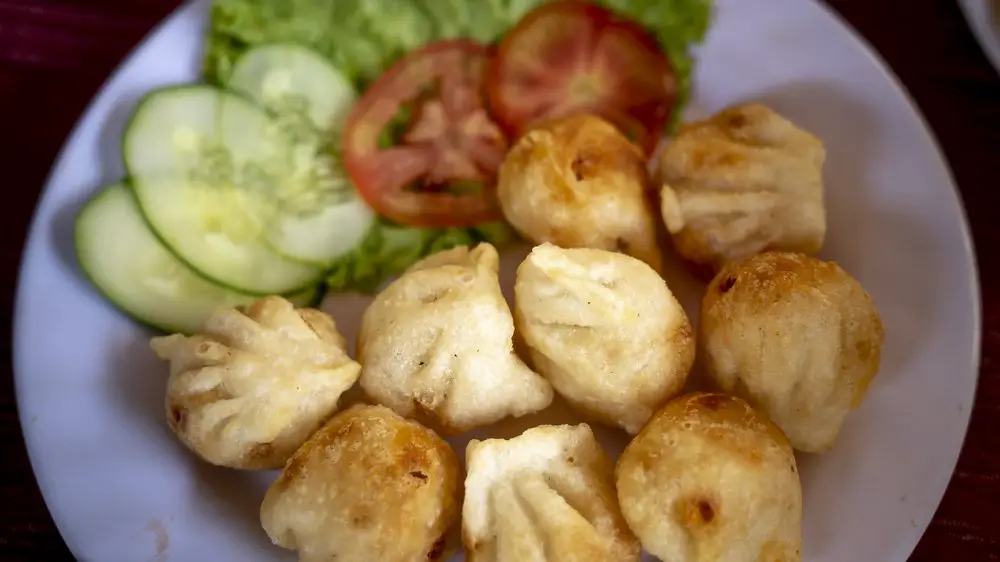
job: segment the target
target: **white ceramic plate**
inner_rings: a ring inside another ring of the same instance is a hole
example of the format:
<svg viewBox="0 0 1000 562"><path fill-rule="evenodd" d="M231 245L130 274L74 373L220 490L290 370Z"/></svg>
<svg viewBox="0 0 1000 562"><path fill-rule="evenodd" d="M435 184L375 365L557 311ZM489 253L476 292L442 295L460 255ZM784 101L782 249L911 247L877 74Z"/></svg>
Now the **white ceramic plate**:
<svg viewBox="0 0 1000 562"><path fill-rule="evenodd" d="M980 315L974 257L962 209L946 164L914 105L876 56L842 23L818 4L804 0L720 0L715 24L699 56L696 101L699 111L715 111L730 103L753 99L765 102L825 139L829 153L826 175L830 233L823 256L837 260L869 289L883 315L887 334L882 370L861 409L848 419L836 450L822 457L800 457L805 505L805 559L810 562L905 561L932 516L951 474L966 430L977 377ZM171 438L163 419L164 366L155 360L146 343L150 334L118 313L82 280L74 263L71 232L75 212L96 187L121 177L118 149L122 124L138 97L153 87L196 79L206 6L188 5L162 24L114 75L90 107L67 144L45 190L30 233L16 307L15 368L20 411L28 448L44 497L68 545L80 559L94 562L261 560L292 560L295 556L270 546L258 523L258 505L273 474L227 471L198 462ZM365 303L361 298L341 297L328 308L349 331ZM676 271L668 280L694 317L700 286ZM624 436L608 431L601 434L612 454L624 446Z"/></svg>
<svg viewBox="0 0 1000 562"><path fill-rule="evenodd" d="M996 0L959 0L959 5L980 46L996 70L1000 73L1000 13L1000 3Z"/></svg>

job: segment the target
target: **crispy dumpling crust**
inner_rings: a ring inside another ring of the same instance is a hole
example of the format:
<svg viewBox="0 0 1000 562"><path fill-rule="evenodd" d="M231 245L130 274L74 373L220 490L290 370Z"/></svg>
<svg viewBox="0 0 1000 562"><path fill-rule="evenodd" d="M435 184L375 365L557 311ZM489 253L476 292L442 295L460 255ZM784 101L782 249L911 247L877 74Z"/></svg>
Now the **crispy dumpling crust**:
<svg viewBox="0 0 1000 562"><path fill-rule="evenodd" d="M514 352L512 340L514 329L512 315L501 292L498 279L499 257L494 246L484 243L471 249L464 246L435 254L416 264L378 295L363 316L358 339L359 360L364 366L360 382L363 389L374 400L445 434L456 434L493 423L508 416L520 416L546 408L552 402L553 392L548 382L525 365Z"/></svg>
<svg viewBox="0 0 1000 562"><path fill-rule="evenodd" d="M574 408L587 416L635 434L661 405L682 390L694 360L695 346L692 328L686 313L660 276L642 261L620 253L593 249L561 249L549 243L534 248L517 270L514 313L516 327L526 346L533 365Z"/></svg>
<svg viewBox="0 0 1000 562"><path fill-rule="evenodd" d="M260 299L242 310L230 308L218 310L207 319L202 331L189 337L177 334L151 339L150 345L159 357L170 362L171 373L167 385L166 406L168 426L186 446L207 462L226 467L248 469L279 469L291 455L326 418L336 411L339 399L358 379L361 367L347 356L344 339L330 316L315 309L296 309L288 300L273 296Z"/></svg>
<svg viewBox="0 0 1000 562"><path fill-rule="evenodd" d="M440 561L446 554L446 536L450 527L458 522L460 474L458 458L448 444L430 430L381 406L356 405L334 416L298 450L268 491L261 507L261 522L268 535L277 545L298 551L300 562L387 562Z"/></svg>
<svg viewBox="0 0 1000 562"><path fill-rule="evenodd" d="M617 493L625 518L645 549L665 562L801 562L802 495L796 461L788 441L776 426L744 401L722 394L693 393L676 398L667 404L627 446L616 467Z"/></svg>
<svg viewBox="0 0 1000 562"><path fill-rule="evenodd" d="M756 103L728 108L708 120L685 124L658 155L658 182L661 187L661 215L680 255L701 270L706 267L716 270L726 262L769 250L792 251L815 255L824 243L826 228L822 173L826 152L821 140L765 106Z"/></svg>
<svg viewBox="0 0 1000 562"><path fill-rule="evenodd" d="M659 273L662 267L662 255L656 241L656 211L649 194L648 174L644 154L610 123L598 117L582 115L540 124L522 136L508 153L498 173L498 195L505 218L521 235L537 244L547 242L570 248L594 248L623 252L644 261Z"/></svg>
<svg viewBox="0 0 1000 562"><path fill-rule="evenodd" d="M546 425L535 427L512 439L471 440L466 453L467 471L462 518L462 534L468 562L638 562L641 552L639 544L626 525L615 498L612 464L596 440L589 426L582 424L556 426Z"/></svg>
<svg viewBox="0 0 1000 562"><path fill-rule="evenodd" d="M782 429L796 449L809 452L822 452L832 448L846 415L860 405L879 368L884 334L883 324L873 302L860 284L837 264L794 253L769 252L726 265L708 287L702 302L699 340L707 372L724 391L737 394L764 412Z"/></svg>

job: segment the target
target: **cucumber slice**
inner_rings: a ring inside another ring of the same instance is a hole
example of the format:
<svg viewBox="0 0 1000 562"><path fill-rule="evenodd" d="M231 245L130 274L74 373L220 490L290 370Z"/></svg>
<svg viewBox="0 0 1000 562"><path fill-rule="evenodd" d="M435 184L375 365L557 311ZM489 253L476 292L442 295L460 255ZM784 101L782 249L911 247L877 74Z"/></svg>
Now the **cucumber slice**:
<svg viewBox="0 0 1000 562"><path fill-rule="evenodd" d="M265 163L273 167L288 159L291 140L268 114L249 101L208 84L165 88L151 92L140 103L126 128L123 141L123 158L131 174L160 176L169 175L189 178L192 182L207 183L231 182L245 179L254 180L277 171L264 169Z"/></svg>
<svg viewBox="0 0 1000 562"><path fill-rule="evenodd" d="M323 56L304 46L288 43L262 45L249 50L238 59L226 87L250 98L260 105L294 124L300 133L304 134L337 132L356 100L356 93L350 80L327 61Z"/></svg>
<svg viewBox="0 0 1000 562"><path fill-rule="evenodd" d="M118 182L105 188L83 208L76 221L75 240L78 259L83 270L96 288L125 313L143 323L163 331L189 334L199 330L208 316L218 307L230 307L249 303L259 297L242 293L211 283L190 270L161 244L142 219L134 198L125 185ZM320 291L317 287L310 287L287 298L298 306L308 306L314 303Z"/></svg>
<svg viewBox="0 0 1000 562"><path fill-rule="evenodd" d="M282 177L277 204L260 223L269 246L282 255L301 262L326 267L361 243L375 217L373 212L357 195L336 155L336 144L341 126L356 99L356 93L350 81L321 55L302 45L281 43L265 45L248 50L236 63L227 87L251 99L274 114L281 128L293 141L292 168ZM267 208L251 213L260 218Z"/></svg>
<svg viewBox="0 0 1000 562"><path fill-rule="evenodd" d="M139 206L150 228L175 255L205 277L238 291L253 294L288 294L316 283L322 273L321 269L282 257L268 247L261 232L265 225L286 218L283 206L275 201L283 179L292 165L292 143L265 112L240 96L209 86L193 86L158 90L148 95L135 112L124 134L123 156Z"/></svg>
<svg viewBox="0 0 1000 562"><path fill-rule="evenodd" d="M267 237L270 243L283 255L300 262L325 268L352 250L360 244L375 218L372 210L360 198L352 198L339 204L327 206L317 215L289 220L276 221L268 228Z"/></svg>

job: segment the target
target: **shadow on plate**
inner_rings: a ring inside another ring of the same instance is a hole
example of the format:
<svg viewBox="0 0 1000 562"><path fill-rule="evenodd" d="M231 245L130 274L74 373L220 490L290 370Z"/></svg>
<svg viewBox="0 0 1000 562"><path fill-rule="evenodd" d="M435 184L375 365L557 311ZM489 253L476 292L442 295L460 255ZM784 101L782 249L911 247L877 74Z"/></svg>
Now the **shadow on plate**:
<svg viewBox="0 0 1000 562"><path fill-rule="evenodd" d="M928 247L932 241L929 233L905 213L906 203L886 207L886 197L878 193L887 187L875 183L873 170L882 156L885 141L880 130L880 117L873 108L835 85L812 82L797 82L760 93L752 98L771 107L821 138L826 145L827 159L824 170L825 196L828 219L828 234L820 257L837 262L860 281L873 298L882 316L887 332L882 361L881 378L899 376L905 372L910 350L920 346L927 330L921 329L936 316L932 294L948 289L946 281L935 271L886 282L899 276L896 257L903 251Z"/></svg>
<svg viewBox="0 0 1000 562"><path fill-rule="evenodd" d="M177 493L188 493L192 498L184 503L211 514L221 528L218 533L241 537L241 541L253 541L257 550L272 552L276 556L287 552L272 545L260 525L259 508L267 488L276 476L276 471L242 471L213 466L199 459L175 438L165 422L165 394L168 371L167 364L156 357L148 345L148 339L154 335L152 331L143 328L137 330L131 339L118 346L109 362L112 371L107 379L108 391L124 412L128 423L134 424L137 432L156 440L157 448L165 458L164 462L179 462L193 474L194 486L186 490L178 488ZM163 483L164 487L170 488L171 483Z"/></svg>
<svg viewBox="0 0 1000 562"><path fill-rule="evenodd" d="M131 423L143 428L149 434L173 443L174 439L166 424L165 409L165 392L168 373L167 365L156 357L148 345L149 338L158 334L150 329L136 325L133 336L111 351L110 366L112 370L108 378L109 392L122 407Z"/></svg>
<svg viewBox="0 0 1000 562"><path fill-rule="evenodd" d="M121 138L126 125L143 92L133 92L118 99L101 129L97 148L101 174L101 180L95 185L87 185L78 190L73 190L74 196L56 210L51 226L51 238L55 253L62 264L79 278L86 281L77 262L74 237L75 221L81 209L102 187L125 179L121 153Z"/></svg>
<svg viewBox="0 0 1000 562"><path fill-rule="evenodd" d="M856 260L847 259L863 245L878 226L867 220L870 215L856 212L856 208L869 205L877 186L868 181L870 168L879 157L880 136L877 117L863 101L855 99L836 85L812 82L797 82L759 93L748 100L763 103L821 139L828 153L824 168L824 194L827 216L827 232L820 258L839 262L852 275L860 274L851 264ZM803 501L810 534L807 548L810 556L821 555L830 548L836 537L837 521L823 519L841 511L829 505L821 509L812 508L811 490L816 487L811 478L817 472L810 467L817 459L817 455L797 454L804 497ZM835 493L823 496L826 501L836 501Z"/></svg>
<svg viewBox="0 0 1000 562"><path fill-rule="evenodd" d="M101 129L98 150L102 173L102 185L122 180L125 175L122 154L122 143L123 133L133 113L142 97L147 94L149 90L136 90L125 93L117 99Z"/></svg>
<svg viewBox="0 0 1000 562"><path fill-rule="evenodd" d="M83 195L78 195L66 202L56 210L50 225L51 233L51 241L54 252L61 265L71 272L76 279L90 286L80 267L76 254L74 229L77 216L85 205L96 192L96 190L89 190Z"/></svg>
<svg viewBox="0 0 1000 562"><path fill-rule="evenodd" d="M856 212L858 208L870 206L876 191L881 187L870 182L871 168L880 157L881 142L878 117L863 101L855 99L837 86L823 83L802 82L788 84L772 90L761 92L749 100L763 103L817 136L824 142L827 154L824 170L825 201L828 219L827 234L822 255L826 260L849 256L858 244L865 243L875 230L881 230L881 224L872 221L872 214Z"/></svg>
<svg viewBox="0 0 1000 562"><path fill-rule="evenodd" d="M825 197L828 219L827 239L820 257L837 262L858 279L874 300L881 314L886 332L881 368L871 388L870 393L890 392L895 379L905 377L911 350L923 344L928 331L924 327L937 316L932 295L947 288L946 279L938 272L900 277L898 258L901 252L928 247L932 242L930 235L913 217L906 216L906 201L887 206L886 186L878 184L875 173L887 141L881 128L881 119L876 110L834 85L810 82L788 84L756 95L751 99L767 105L823 139L827 150L827 159L824 170ZM822 509L806 509L810 534L807 557L821 556L833 547L839 522L828 518L844 511L828 504L839 500L839 495L819 492L817 464L824 463L822 455L798 454L806 506L813 505L812 492L822 495L826 504ZM851 421L858 416L856 412L846 420L837 443L843 444L857 428Z"/></svg>
<svg viewBox="0 0 1000 562"><path fill-rule="evenodd" d="M238 471L209 465L191 456L192 468L197 477L197 485L193 492L192 504L207 506L216 521L224 522L225 528L219 532L232 537L239 537L240 542L253 543L255 550L268 553L271 559L278 560L295 559L293 554L272 544L261 526L259 515L261 503L270 484L278 475L278 471Z"/></svg>
<svg viewBox="0 0 1000 562"><path fill-rule="evenodd" d="M369 305L373 300L373 296L359 293L331 293L326 295L321 304L318 308L330 315L334 320L338 330L345 338L349 355L353 358L357 359L357 335L359 331L362 318Z"/></svg>

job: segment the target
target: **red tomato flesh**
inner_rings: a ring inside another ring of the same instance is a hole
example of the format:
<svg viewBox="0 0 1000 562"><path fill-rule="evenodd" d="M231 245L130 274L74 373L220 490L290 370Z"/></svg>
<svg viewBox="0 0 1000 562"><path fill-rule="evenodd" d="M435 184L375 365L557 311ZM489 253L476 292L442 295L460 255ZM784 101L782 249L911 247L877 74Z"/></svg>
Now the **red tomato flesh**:
<svg viewBox="0 0 1000 562"><path fill-rule="evenodd" d="M544 4L527 15L502 39L487 76L487 89L493 114L510 135L518 136L538 120L588 113L603 117L616 125L649 152L654 148L675 104L676 82L672 67L653 36L638 24L607 9L582 0L563 0Z"/></svg>
<svg viewBox="0 0 1000 562"><path fill-rule="evenodd" d="M485 110L483 84L487 55L486 48L469 40L447 40L430 44L409 54L394 65L374 82L356 104L348 118L342 140L345 166L351 179L366 202L379 213L401 224L431 227L464 227L501 218L495 190L495 176L508 147L506 136ZM391 147L379 139L404 107L411 110L400 139ZM452 193L447 190L453 184L482 186L472 193Z"/></svg>

